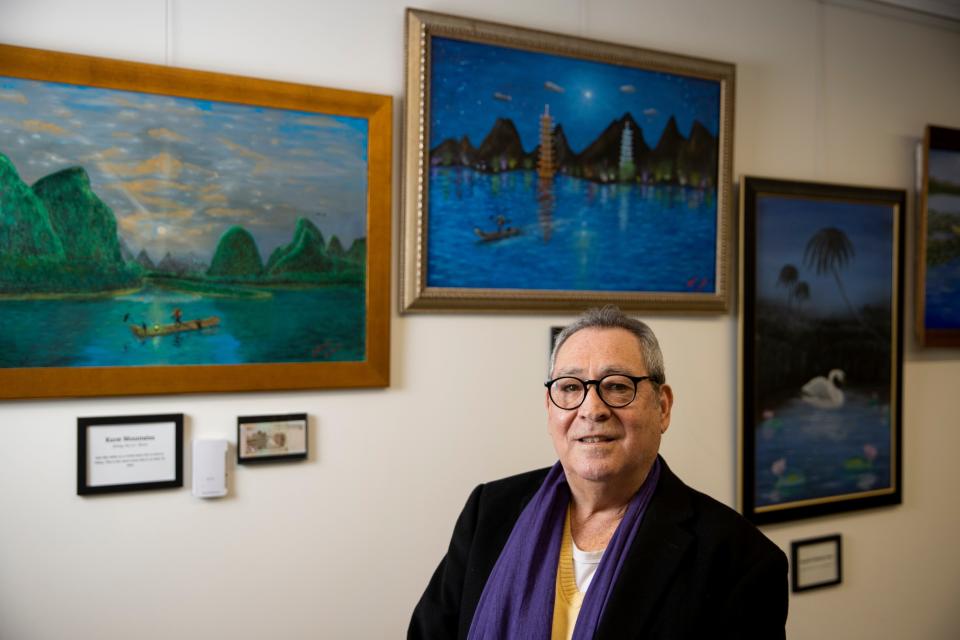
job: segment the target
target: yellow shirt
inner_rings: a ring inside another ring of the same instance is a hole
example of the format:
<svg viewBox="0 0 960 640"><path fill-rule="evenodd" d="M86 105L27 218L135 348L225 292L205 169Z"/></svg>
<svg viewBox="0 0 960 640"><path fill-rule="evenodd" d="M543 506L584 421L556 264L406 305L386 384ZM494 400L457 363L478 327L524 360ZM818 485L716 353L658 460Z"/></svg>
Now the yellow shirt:
<svg viewBox="0 0 960 640"><path fill-rule="evenodd" d="M578 615L580 611L584 596L577 587L574 569L573 543L570 525L570 513L568 509L564 525L558 562L551 640L571 640Z"/></svg>

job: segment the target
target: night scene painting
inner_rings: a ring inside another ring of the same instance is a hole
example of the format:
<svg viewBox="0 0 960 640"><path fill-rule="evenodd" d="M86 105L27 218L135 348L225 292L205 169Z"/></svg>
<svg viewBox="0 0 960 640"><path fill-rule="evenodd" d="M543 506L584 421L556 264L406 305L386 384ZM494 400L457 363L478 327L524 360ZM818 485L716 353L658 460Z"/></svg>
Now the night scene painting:
<svg viewBox="0 0 960 640"><path fill-rule="evenodd" d="M426 282L428 287L573 291L715 293L717 289L718 176L721 81L437 36L430 40L428 232Z"/></svg>
<svg viewBox="0 0 960 640"><path fill-rule="evenodd" d="M367 120L5 77L0 79L0 312L8 329L0 334L0 367L83 367L355 361L365 359L365 311L367 152Z"/></svg>
<svg viewBox="0 0 960 640"><path fill-rule="evenodd" d="M927 166L925 261L924 304L923 326L928 336L941 335L953 335L952 346L960 346L960 130L931 127Z"/></svg>
<svg viewBox="0 0 960 640"><path fill-rule="evenodd" d="M897 246L900 210L888 203L760 193L755 204L755 265L752 301L755 326L751 378L754 400L751 407L753 434L753 503L757 511L790 503L810 503L842 497L871 496L894 490L896 482L898 411L899 342L896 310L899 303Z"/></svg>

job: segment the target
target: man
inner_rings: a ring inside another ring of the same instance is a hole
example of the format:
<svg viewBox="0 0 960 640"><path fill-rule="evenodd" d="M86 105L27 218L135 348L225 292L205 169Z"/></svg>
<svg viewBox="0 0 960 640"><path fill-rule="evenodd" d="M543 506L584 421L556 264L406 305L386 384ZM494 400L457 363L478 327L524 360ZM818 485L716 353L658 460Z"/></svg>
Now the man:
<svg viewBox="0 0 960 640"><path fill-rule="evenodd" d="M407 638L532 639L784 638L787 607L786 557L781 551L735 511L681 483L658 454L661 437L669 426L674 393L665 382L663 359L656 337L646 324L625 316L615 306L589 310L556 337L545 396L549 432L560 461L552 467L481 485L474 490L457 522L447 554L441 562L413 614Z"/></svg>

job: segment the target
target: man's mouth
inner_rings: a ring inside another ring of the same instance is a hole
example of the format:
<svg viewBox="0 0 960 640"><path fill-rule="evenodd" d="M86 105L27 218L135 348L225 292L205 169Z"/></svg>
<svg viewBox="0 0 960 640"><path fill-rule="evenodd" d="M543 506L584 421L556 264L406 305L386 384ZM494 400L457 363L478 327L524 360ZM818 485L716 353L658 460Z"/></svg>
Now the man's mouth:
<svg viewBox="0 0 960 640"><path fill-rule="evenodd" d="M586 444L592 444L609 442L613 440L613 438L606 436L588 436L577 439L578 442Z"/></svg>

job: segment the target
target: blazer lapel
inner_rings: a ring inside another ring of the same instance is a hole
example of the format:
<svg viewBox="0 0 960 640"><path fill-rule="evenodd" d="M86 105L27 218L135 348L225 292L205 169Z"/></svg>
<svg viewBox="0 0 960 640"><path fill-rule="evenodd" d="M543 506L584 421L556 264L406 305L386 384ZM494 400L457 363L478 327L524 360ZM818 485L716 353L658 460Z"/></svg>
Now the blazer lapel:
<svg viewBox="0 0 960 640"><path fill-rule="evenodd" d="M662 469L657 489L649 505L643 521L606 606L595 639L624 639L623 630L627 629L641 637L653 620L662 596L668 589L693 539L691 533L680 525L693 514L686 488L661 459Z"/></svg>

